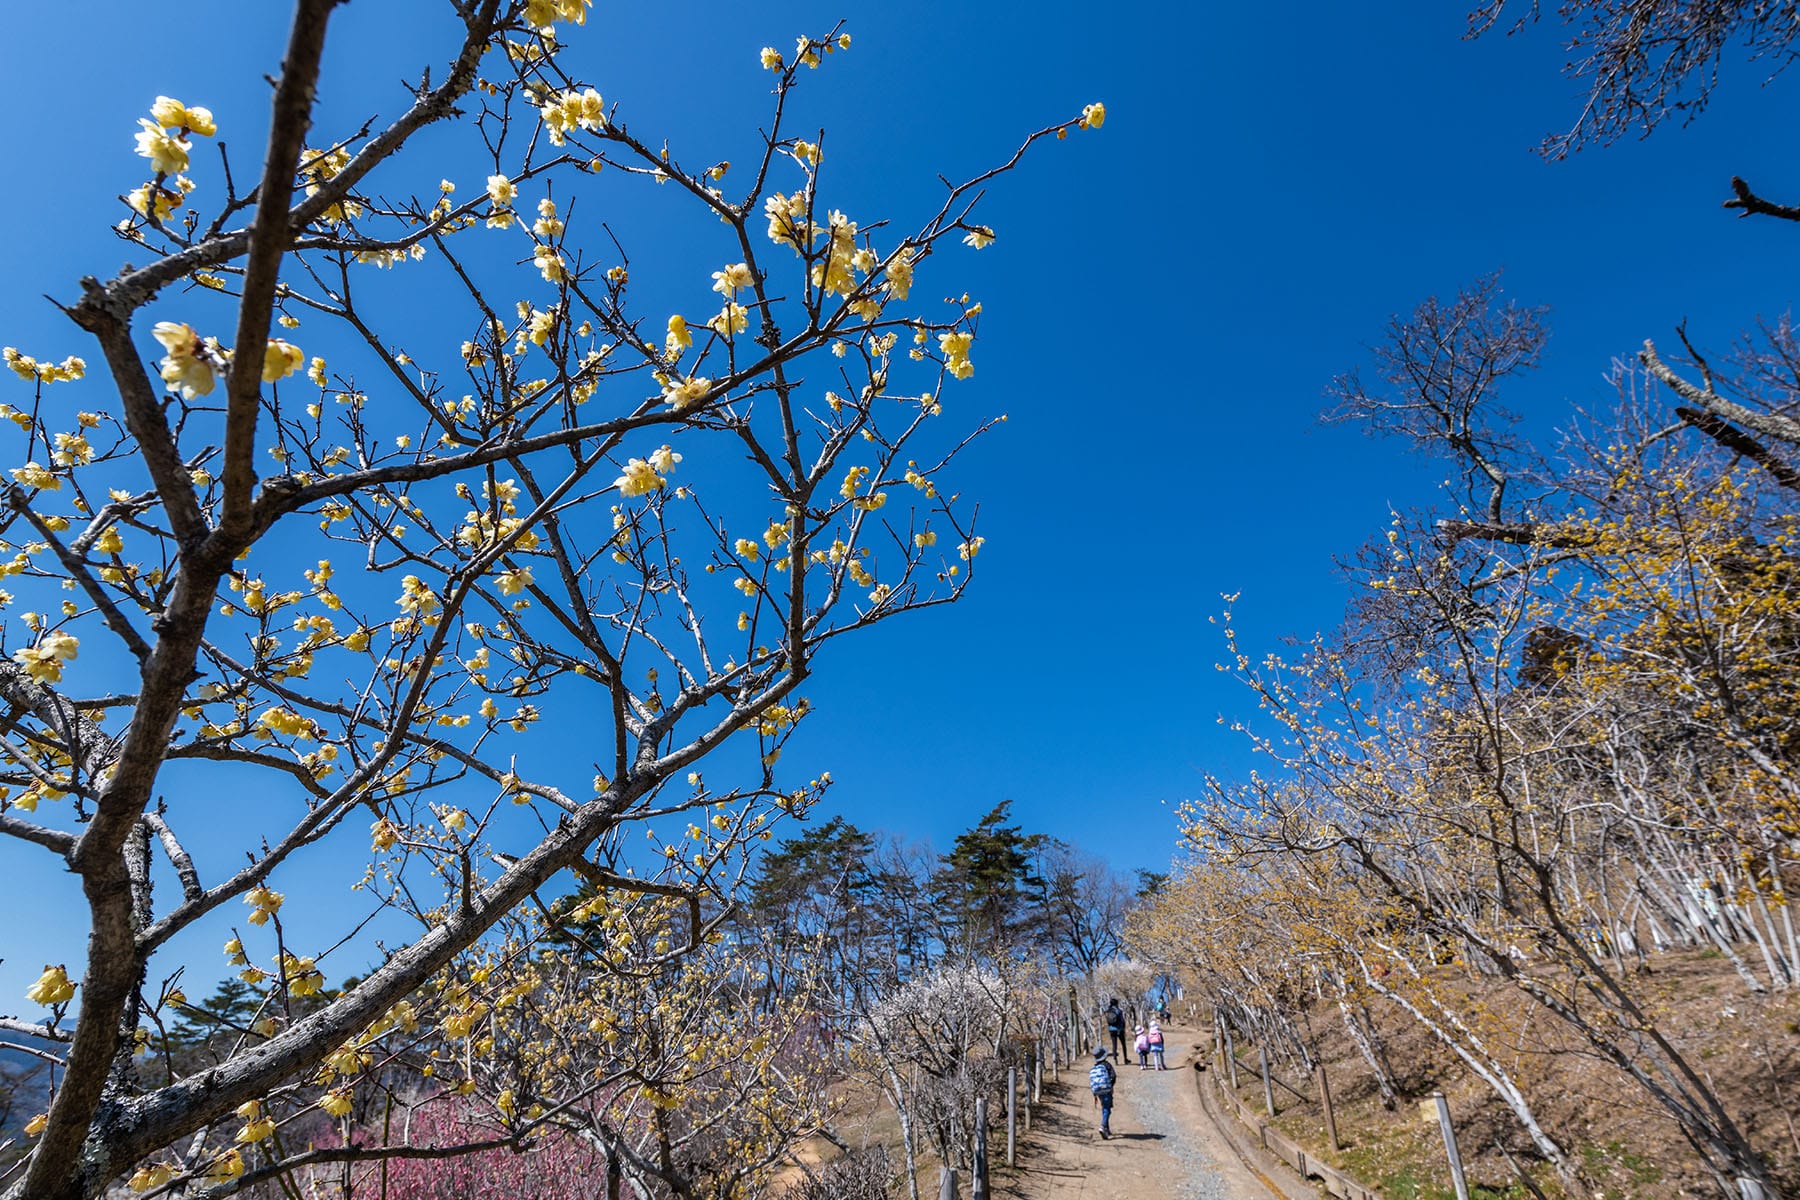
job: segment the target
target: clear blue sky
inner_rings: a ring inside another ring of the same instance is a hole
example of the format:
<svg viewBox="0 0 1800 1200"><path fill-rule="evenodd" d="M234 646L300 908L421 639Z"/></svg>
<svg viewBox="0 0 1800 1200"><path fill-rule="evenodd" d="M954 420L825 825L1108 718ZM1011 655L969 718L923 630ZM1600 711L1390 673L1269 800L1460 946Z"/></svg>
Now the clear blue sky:
<svg viewBox="0 0 1800 1200"><path fill-rule="evenodd" d="M666 130L692 161L747 155L762 109L755 51L846 21L855 45L805 82L806 118L827 125L836 177L865 213L915 219L936 194L935 172L964 177L1007 153L1020 135L1105 100L1106 128L1046 147L994 189L985 215L1001 235L989 250L956 258L955 277L985 304L976 378L951 394L964 412L1009 412L1010 423L968 460L966 486L982 497L983 573L969 600L841 645L808 692L822 709L787 758L800 778L829 768L840 782L830 806L861 825L933 840L940 848L1000 799L1012 798L1018 820L1105 855L1122 868L1167 866L1174 835L1172 804L1196 792L1201 771L1242 772L1248 760L1215 719L1248 705L1214 669L1221 593L1235 592L1252 647L1333 625L1344 601L1332 561L1384 524L1388 507L1429 502L1433 469L1348 429L1316 426L1321 389L1397 311L1501 267L1511 296L1554 308L1546 366L1507 397L1544 436L1578 407L1606 408L1608 362L1684 319L1711 346L1788 305L1792 228L1737 221L1717 208L1735 172L1775 199L1800 199L1790 128L1796 85L1734 62L1712 107L1696 125L1548 164L1532 148L1579 111L1579 86L1561 77L1557 30L1463 42L1459 6L1425 3L1192 6L1186 4L648 5L601 2L572 54L641 133ZM72 25L65 7L19 5L0 44L0 90L16 120L8 169L13 220L0 246L0 340L41 356L98 355L40 296L72 297L80 274L112 271L129 252L109 235L120 193L142 179L131 145L136 120L159 92L213 107L246 173L285 31L283 4L196 1L152 30L136 6L97 0ZM439 4L359 1L339 11L322 91L324 133L401 109L400 83L440 57ZM48 955L76 959L69 925L58 917L1 939L0 995L13 997ZM74 896L35 850L3 847L9 898ZM427 156L399 191L455 167Z"/></svg>

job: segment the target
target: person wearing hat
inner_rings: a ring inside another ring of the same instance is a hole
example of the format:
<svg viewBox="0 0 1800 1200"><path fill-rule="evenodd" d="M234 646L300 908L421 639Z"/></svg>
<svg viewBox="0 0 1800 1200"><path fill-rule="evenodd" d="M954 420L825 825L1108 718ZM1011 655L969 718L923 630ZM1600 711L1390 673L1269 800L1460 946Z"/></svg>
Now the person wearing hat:
<svg viewBox="0 0 1800 1200"><path fill-rule="evenodd" d="M1106 1048L1096 1046L1093 1051L1094 1063L1089 1073L1090 1090L1100 1111L1099 1132L1103 1139L1110 1138L1110 1118L1117 1073L1107 1058L1108 1052Z"/></svg>

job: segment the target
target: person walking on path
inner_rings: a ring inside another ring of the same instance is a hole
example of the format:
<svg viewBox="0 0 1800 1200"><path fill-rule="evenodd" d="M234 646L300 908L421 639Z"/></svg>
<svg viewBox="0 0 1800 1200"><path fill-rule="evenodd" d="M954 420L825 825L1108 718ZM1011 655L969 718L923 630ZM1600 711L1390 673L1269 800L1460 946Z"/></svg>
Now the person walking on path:
<svg viewBox="0 0 1800 1200"><path fill-rule="evenodd" d="M1126 1028L1126 1017L1116 998L1111 998L1105 1014L1109 1040L1109 1047L1114 1052L1114 1056L1119 1062L1123 1062L1127 1053Z"/></svg>
<svg viewBox="0 0 1800 1200"><path fill-rule="evenodd" d="M1160 1022L1153 1018L1150 1022L1146 1035L1149 1053L1152 1064L1156 1070L1161 1071L1167 1070L1164 1055L1164 1035Z"/></svg>
<svg viewBox="0 0 1800 1200"><path fill-rule="evenodd" d="M1090 1090L1100 1111L1099 1133L1103 1139L1111 1138L1110 1120L1117 1074L1111 1063L1107 1061L1108 1049L1096 1046L1093 1052L1095 1061L1089 1073Z"/></svg>
<svg viewBox="0 0 1800 1200"><path fill-rule="evenodd" d="M1149 1069L1149 1045L1148 1036L1144 1026L1137 1025L1134 1032L1133 1050L1137 1057L1140 1069Z"/></svg>

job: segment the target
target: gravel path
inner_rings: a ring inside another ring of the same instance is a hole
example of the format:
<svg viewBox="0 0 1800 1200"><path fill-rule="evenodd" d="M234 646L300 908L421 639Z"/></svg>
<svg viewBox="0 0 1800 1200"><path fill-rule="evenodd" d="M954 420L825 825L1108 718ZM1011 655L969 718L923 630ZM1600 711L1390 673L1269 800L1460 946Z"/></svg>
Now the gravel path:
<svg viewBox="0 0 1800 1200"><path fill-rule="evenodd" d="M1174 1068L1164 1071L1142 1071L1128 1065L1121 1069L1120 1086L1116 1093L1130 1102L1123 1111L1133 1125L1161 1139L1157 1146L1171 1161L1171 1186L1167 1193L1172 1200L1224 1200L1229 1194L1218 1171L1215 1154L1210 1147L1203 1148L1195 1130L1191 1129L1194 1084L1191 1070ZM1165 1059L1183 1062L1185 1046L1171 1041L1165 1048Z"/></svg>
<svg viewBox="0 0 1800 1200"><path fill-rule="evenodd" d="M1170 1068L1162 1072L1140 1070L1134 1063L1121 1065L1112 1120L1114 1138L1102 1142L1097 1131L1098 1118L1085 1084L1085 1063L1074 1073L1066 1072L1036 1112L1037 1123L1025 1145L1020 1170L998 1194L1018 1200L1271 1200L1270 1194L1221 1139L1200 1107L1187 1055L1192 1039L1188 1031L1171 1029L1166 1053Z"/></svg>

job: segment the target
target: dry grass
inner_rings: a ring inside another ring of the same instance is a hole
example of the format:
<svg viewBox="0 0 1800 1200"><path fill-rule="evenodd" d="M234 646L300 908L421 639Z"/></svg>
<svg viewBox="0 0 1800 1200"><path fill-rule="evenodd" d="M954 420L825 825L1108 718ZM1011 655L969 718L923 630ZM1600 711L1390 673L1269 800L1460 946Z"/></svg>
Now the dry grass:
<svg viewBox="0 0 1800 1200"><path fill-rule="evenodd" d="M1417 1102L1442 1089L1450 1102L1472 1194L1533 1200L1500 1147L1553 1198L1563 1191L1507 1108L1449 1052L1400 1012L1374 1010L1405 1093L1395 1112L1382 1108L1370 1073L1342 1028L1334 1007L1306 1014L1322 1047L1345 1149L1325 1157L1392 1200L1448 1200L1453 1196L1438 1128L1422 1121ZM1489 1046L1503 1052L1544 1126L1580 1159L1585 1173L1608 1200L1649 1200L1714 1193L1714 1185L1675 1126L1646 1093L1541 1011L1534 1014L1506 984L1483 981L1461 984L1469 999L1487 1005L1507 1032ZM1633 985L1682 1054L1714 1085L1732 1116L1766 1158L1787 1194L1800 1193L1800 992L1749 994L1724 958L1711 951L1661 955ZM1276 1123L1290 1137L1324 1154L1327 1139L1312 1080L1298 1078L1293 1064L1277 1064L1275 1073L1310 1098L1304 1102L1278 1086ZM1264 1105L1254 1050L1240 1049L1240 1095L1259 1109Z"/></svg>

